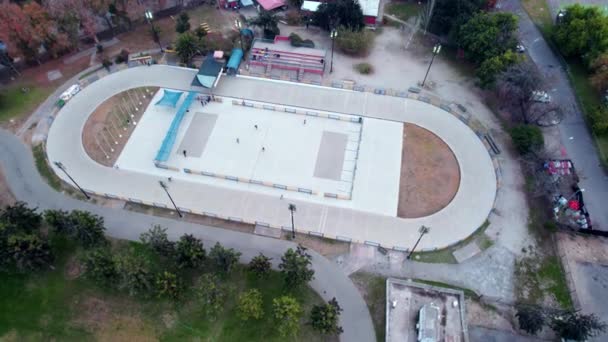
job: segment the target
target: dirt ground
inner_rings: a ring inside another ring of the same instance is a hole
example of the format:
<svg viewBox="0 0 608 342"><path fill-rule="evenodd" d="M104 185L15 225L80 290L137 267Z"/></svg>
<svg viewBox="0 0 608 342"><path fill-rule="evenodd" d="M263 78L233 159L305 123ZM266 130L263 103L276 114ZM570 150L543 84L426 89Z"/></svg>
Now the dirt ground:
<svg viewBox="0 0 608 342"><path fill-rule="evenodd" d="M86 152L92 159L101 164L109 167L113 166L127 142L135 127L132 123L139 121L145 109L148 105L153 95L158 89L157 87L149 87L145 88L136 88L116 95L102 103L90 116L85 124L82 135L83 143ZM142 103L136 111L132 104L136 94ZM126 112L132 113L134 117L129 119ZM118 144L114 144L115 140Z"/></svg>
<svg viewBox="0 0 608 342"><path fill-rule="evenodd" d="M93 296L81 298L76 301L75 306L80 314L74 324L91 331L98 341L152 341L157 339L154 333L155 329L146 322L137 314L137 310L126 310L134 312L125 312L125 308L129 305L127 303L118 303ZM138 307L134 304L129 304L133 307Z"/></svg>
<svg viewBox="0 0 608 342"><path fill-rule="evenodd" d="M405 218L414 218L426 216L436 212L448 205L455 195L458 189L460 181L460 172L458 163L452 151L441 139L431 132L418 126L405 123L403 133L402 165L401 173L398 212L398 216Z"/></svg>

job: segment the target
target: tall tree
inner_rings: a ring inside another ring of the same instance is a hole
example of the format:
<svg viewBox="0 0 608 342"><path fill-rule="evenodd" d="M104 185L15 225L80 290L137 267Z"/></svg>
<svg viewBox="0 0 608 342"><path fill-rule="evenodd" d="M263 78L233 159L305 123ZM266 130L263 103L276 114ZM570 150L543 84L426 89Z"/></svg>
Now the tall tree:
<svg viewBox="0 0 608 342"><path fill-rule="evenodd" d="M297 335L299 331L299 321L302 311L300 304L293 297L287 296L281 296L281 297L273 299L273 317L276 323L276 328L280 336L284 337Z"/></svg>
<svg viewBox="0 0 608 342"><path fill-rule="evenodd" d="M183 287L181 279L174 273L167 271L165 271L158 274L156 279L157 293L158 297L163 298L169 298L173 300L178 300L181 296L183 291Z"/></svg>
<svg viewBox="0 0 608 342"><path fill-rule="evenodd" d="M119 288L128 292L132 296L147 296L151 294L154 288L154 276L151 271L151 266L149 261L140 255L136 254L132 252L128 252L117 256L116 261L119 278L118 284Z"/></svg>
<svg viewBox="0 0 608 342"><path fill-rule="evenodd" d="M198 296L202 304L204 312L209 318L214 319L223 309L230 290L230 289L226 287L225 283L221 282L216 275L209 273L205 273L199 278L196 290Z"/></svg>
<svg viewBox="0 0 608 342"><path fill-rule="evenodd" d="M467 22L473 15L483 9L487 1L485 0L460 0L456 1L452 0L436 0L430 20L429 26L429 30L434 33L440 35L446 35L452 38L456 38L460 26Z"/></svg>
<svg viewBox="0 0 608 342"><path fill-rule="evenodd" d="M355 0L336 0L338 1L326 2L322 2L312 17L314 23L318 26L328 31L341 26L353 31L360 31L365 26L363 13L359 2Z"/></svg>
<svg viewBox="0 0 608 342"><path fill-rule="evenodd" d="M533 100L533 91L540 89L541 81L541 77L536 66L528 62L516 64L509 67L502 73L498 77L496 84L498 95L502 103L514 109L519 111L521 119L525 124L531 121L529 117L528 112Z"/></svg>
<svg viewBox="0 0 608 342"><path fill-rule="evenodd" d="M240 252L236 252L233 248L226 248L222 246L218 241L214 246L209 253L209 258L213 263L220 271L225 273L230 272L235 264L237 264L241 254Z"/></svg>
<svg viewBox="0 0 608 342"><path fill-rule="evenodd" d="M239 316L241 320L246 321L250 319L259 320L263 315L263 302L262 295L260 291L256 289L250 289L239 296L238 301L237 308Z"/></svg>
<svg viewBox="0 0 608 342"><path fill-rule="evenodd" d="M176 53L180 58L181 62L186 64L190 63L191 59L198 53L198 41L195 36L188 32L182 34L177 38L176 47Z"/></svg>
<svg viewBox="0 0 608 342"><path fill-rule="evenodd" d="M339 319L340 313L344 310L339 305L335 297L328 302L322 305L314 305L311 311L310 318L312 327L316 330L324 334L340 334L344 331L340 325L339 327Z"/></svg>
<svg viewBox="0 0 608 342"><path fill-rule="evenodd" d="M314 270L310 269L311 261L311 256L306 251L307 249L299 244L295 252L290 247L282 257L279 267L284 276L286 287L293 288L303 285L314 278Z"/></svg>
<svg viewBox="0 0 608 342"><path fill-rule="evenodd" d="M168 228L163 228L159 225L154 225L151 229L144 233L140 234L140 240L143 244L147 246L160 255L166 257L170 257L174 255L175 251L175 243L168 240L168 236L166 232Z"/></svg>
<svg viewBox="0 0 608 342"><path fill-rule="evenodd" d="M176 32L180 34L184 33L190 30L191 26L189 21L190 19L187 13L186 12L182 12L177 18L176 22L175 27Z"/></svg>
<svg viewBox="0 0 608 342"><path fill-rule="evenodd" d="M30 233L38 231L42 222L42 215L36 212L37 208L29 208L25 202L17 202L13 205L9 205L2 209L0 209L0 221L6 225L6 229L12 232L21 232Z"/></svg>
<svg viewBox="0 0 608 342"><path fill-rule="evenodd" d="M59 234L63 234L77 241L85 247L89 247L104 244L107 242L104 235L105 228L103 218L99 216L86 211L74 210L70 213L60 210L47 210L44 214L46 222Z"/></svg>
<svg viewBox="0 0 608 342"><path fill-rule="evenodd" d="M604 14L599 6L585 6L577 4L566 7L565 14L560 20L556 26L554 32L554 38L560 50L565 56L572 57L581 57L589 63L602 53L608 50L608 15Z"/></svg>
<svg viewBox="0 0 608 342"><path fill-rule="evenodd" d="M54 256L48 243L45 239L35 234L18 234L8 237L7 246L9 253L8 255L14 264L17 270L24 272L42 269L50 266L54 260Z"/></svg>
<svg viewBox="0 0 608 342"><path fill-rule="evenodd" d="M545 316L543 312L540 308L531 306L518 306L516 314L520 328L530 334L534 335L540 331L541 331L545 323Z"/></svg>
<svg viewBox="0 0 608 342"><path fill-rule="evenodd" d="M581 341L585 341L606 330L606 324L603 322L594 314L588 315L576 313L567 313L553 316L550 323L553 330L562 338L568 340Z"/></svg>
<svg viewBox="0 0 608 342"><path fill-rule="evenodd" d="M4 41L8 46L10 51L16 51L27 60L40 62L38 58L38 51L42 44L42 40L37 35L32 26L27 16L19 5L6 1L0 4L0 40Z"/></svg>
<svg viewBox="0 0 608 342"><path fill-rule="evenodd" d="M593 86L601 93L608 92L608 50L602 54L592 61L591 65L592 75L590 79Z"/></svg>
<svg viewBox="0 0 608 342"><path fill-rule="evenodd" d="M114 287L119 278L119 275L116 262L113 257L108 248L97 248L87 252L84 257L85 275L87 278L91 279L100 284L107 287Z"/></svg>
<svg viewBox="0 0 608 342"><path fill-rule="evenodd" d="M249 271L251 272L259 278L263 278L267 277L270 273L271 267L271 261L270 263L271 258L267 257L261 253L259 255L253 258L250 262L248 266Z"/></svg>
<svg viewBox="0 0 608 342"><path fill-rule="evenodd" d="M177 244L176 249L176 260L178 267L183 268L189 268L194 269L202 267L206 258L206 252L204 248L201 240L196 238L190 234L184 234L180 239Z"/></svg>
<svg viewBox="0 0 608 342"><path fill-rule="evenodd" d="M509 50L514 50L517 42L516 38L517 26L517 17L509 13L478 13L471 18L467 23L461 26L458 38L459 42L467 54L467 58L478 64L486 60L503 54Z"/></svg>
<svg viewBox="0 0 608 342"><path fill-rule="evenodd" d="M23 5L23 11L25 15L29 20L29 24L32 27L33 33L49 52L55 57L60 53L69 48L69 43L67 35L57 30L57 25L45 8L41 6L36 2L29 2Z"/></svg>

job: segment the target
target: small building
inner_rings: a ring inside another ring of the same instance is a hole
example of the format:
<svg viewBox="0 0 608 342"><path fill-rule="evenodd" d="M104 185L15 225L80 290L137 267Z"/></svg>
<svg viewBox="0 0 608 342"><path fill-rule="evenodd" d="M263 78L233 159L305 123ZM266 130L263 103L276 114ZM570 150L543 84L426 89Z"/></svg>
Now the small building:
<svg viewBox="0 0 608 342"><path fill-rule="evenodd" d="M365 24L370 26L377 25L375 24L382 19L379 18L380 8L380 0L358 0L362 10L364 16L364 20ZM324 2L329 2L333 0L323 1L315 1L305 0L301 6L301 10L306 13L311 13L316 12L319 6Z"/></svg>
<svg viewBox="0 0 608 342"><path fill-rule="evenodd" d="M286 5L286 4L285 0L256 0L259 6L258 5L258 9L259 11L260 7L264 9L266 11L271 11L282 7Z"/></svg>
<svg viewBox="0 0 608 342"><path fill-rule="evenodd" d="M241 61L243 57L243 50L239 48L234 48L231 53L230 57L227 64L227 74L230 75L235 75L239 72L238 71Z"/></svg>
<svg viewBox="0 0 608 342"><path fill-rule="evenodd" d="M276 36L274 40L262 40L258 39L254 40L252 46L247 63L250 70L253 68L263 69L262 73L270 75L272 70L278 69L291 71L295 74L294 78L301 80L304 73L308 73L323 76L327 62L327 54L326 50L316 48L292 46L288 37L282 36Z"/></svg>
<svg viewBox="0 0 608 342"><path fill-rule="evenodd" d="M212 54L209 54L203 61L196 76L194 78L191 84L194 87L201 87L205 88L210 89L215 87L219 81L221 74L223 70L223 66L222 62L217 61Z"/></svg>

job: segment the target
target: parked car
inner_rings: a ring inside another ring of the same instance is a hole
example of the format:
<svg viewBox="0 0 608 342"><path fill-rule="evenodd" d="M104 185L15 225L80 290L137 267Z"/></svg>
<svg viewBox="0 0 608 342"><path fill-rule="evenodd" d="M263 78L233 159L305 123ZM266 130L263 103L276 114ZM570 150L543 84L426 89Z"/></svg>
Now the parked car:
<svg viewBox="0 0 608 342"><path fill-rule="evenodd" d="M532 100L536 102L548 103L551 102L552 98L551 97L548 93L544 91L537 90L532 92Z"/></svg>
<svg viewBox="0 0 608 342"><path fill-rule="evenodd" d="M75 84L69 87L69 88L60 95L60 99L66 102L68 101L81 90L80 86L77 84Z"/></svg>

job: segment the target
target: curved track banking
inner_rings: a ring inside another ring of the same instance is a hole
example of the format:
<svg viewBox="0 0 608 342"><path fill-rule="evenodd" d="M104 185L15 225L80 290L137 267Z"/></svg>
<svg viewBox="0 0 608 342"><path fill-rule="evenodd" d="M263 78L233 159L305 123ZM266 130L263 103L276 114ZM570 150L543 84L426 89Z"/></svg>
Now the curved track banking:
<svg viewBox="0 0 608 342"><path fill-rule="evenodd" d="M450 204L438 212L422 218L406 219L294 200L298 207L296 226L298 231L320 233L328 237L344 237L360 242L371 241L386 247L411 247L418 237L418 228L423 225L432 227L431 231L420 243L420 248L426 250L445 247L464 239L476 230L486 219L493 205L497 188L494 167L486 148L471 129L455 117L436 107L416 100L336 89L240 77L224 77L214 91L216 95L241 98L271 103L351 114L412 123L433 132L446 142L458 160L461 177L459 189ZM51 127L47 141L47 152L50 161L61 161L83 188L94 192L172 206L159 184L160 176L105 167L93 161L85 152L82 142L82 130L88 117L102 103L113 95L131 88L149 86L188 90L196 70L157 65L149 67L138 67L114 73L95 82L84 89L62 108ZM275 196L180 180L171 182L171 192L178 206L200 212L208 212L227 217L236 217L251 222L260 221L276 226L290 226L290 217L284 202ZM158 132L159 139L150 143L160 145L164 132ZM66 176L53 165L57 174L69 183ZM165 171L167 176L172 176L172 171Z"/></svg>
<svg viewBox="0 0 608 342"><path fill-rule="evenodd" d="M261 252L272 259L276 267L286 249L295 248L295 244L291 242L169 219L156 217L124 210L104 207L77 200L55 191L44 182L38 173L30 150L16 137L4 129L0 129L0 164L10 188L16 198L40 209L87 210L104 218L107 235L117 238L138 241L140 234L157 224L168 228L169 239L176 240L183 234L192 234L203 240L206 246L211 246L217 242L242 252L241 261L246 262ZM314 251L308 250L312 256L312 266L315 271L315 279L310 282L310 286L326 301L335 296L343 309L340 319L344 331L340 337L342 341L358 341L367 342L376 341L373 324L367 306L356 287L345 274L328 260Z"/></svg>

